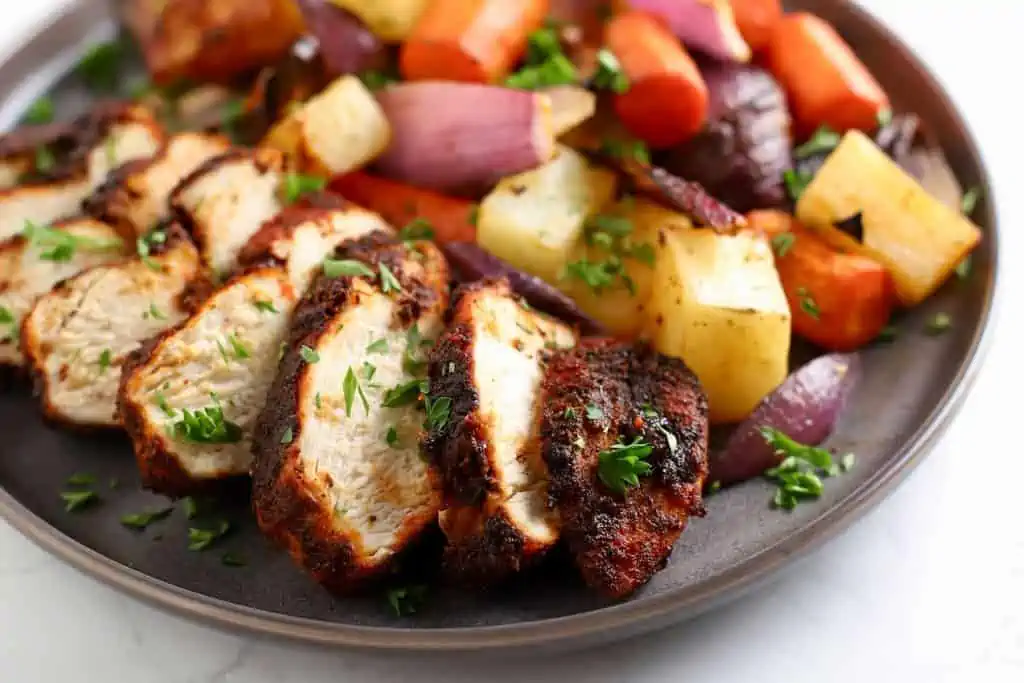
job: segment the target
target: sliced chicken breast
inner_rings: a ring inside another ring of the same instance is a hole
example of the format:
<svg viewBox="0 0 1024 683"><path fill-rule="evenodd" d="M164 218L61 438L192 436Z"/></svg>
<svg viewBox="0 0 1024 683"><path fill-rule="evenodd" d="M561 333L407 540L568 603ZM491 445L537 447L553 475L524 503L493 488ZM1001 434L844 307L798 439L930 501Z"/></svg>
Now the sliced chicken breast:
<svg viewBox="0 0 1024 683"><path fill-rule="evenodd" d="M448 538L445 564L449 572L468 582L479 584L501 580L541 555L559 539L558 515L548 506L547 471L541 456L539 427L542 408L540 389L546 358L554 349L574 346L577 337L571 327L530 309L512 294L505 281L486 281L463 288L454 307L451 322L430 357L430 389L433 396L452 399L452 419L426 437L425 451L442 472L448 508L441 515L441 525Z"/></svg>
<svg viewBox="0 0 1024 683"><path fill-rule="evenodd" d="M649 348L610 340L586 340L574 349L557 352L550 362L543 384L543 454L551 476L550 495L562 517L562 533L587 584L610 598L623 598L647 582L665 563L691 515L704 515L701 490L708 471L708 401L695 375L679 360L658 354Z"/></svg>
<svg viewBox="0 0 1024 683"><path fill-rule="evenodd" d="M184 319L208 290L197 250L180 227L172 225L148 240L153 245L145 258L137 256L114 264L96 266L66 280L36 302L22 324L21 347L34 377L45 415L56 422L83 427L118 427L115 406L121 367L125 360L141 343Z"/></svg>
<svg viewBox="0 0 1024 683"><path fill-rule="evenodd" d="M205 263L219 276L227 275L235 266L238 253L265 222L274 217L282 208L279 192L285 171L284 157L278 152L266 149L248 150L237 149L209 160L181 183L173 192L170 201L175 214L187 226L199 245Z"/></svg>
<svg viewBox="0 0 1024 683"><path fill-rule="evenodd" d="M296 310L289 345L260 420L255 445L253 504L262 531L291 552L295 560L332 591L346 591L387 572L414 541L435 523L441 500L440 481L419 451L419 434L424 418L420 389L425 369L420 361L427 345L440 331L447 300L448 267L436 247L428 242L409 247L380 232L342 246ZM444 404L432 404L429 419L440 422L446 415Z"/></svg>
<svg viewBox="0 0 1024 683"><path fill-rule="evenodd" d="M288 208L260 231L247 255L254 264L224 284L182 324L152 340L133 355L124 369L119 397L120 416L132 440L144 487L170 495L186 495L219 480L250 473L254 422L265 405L295 305L306 289L313 274L341 242L390 228L377 216L358 208L314 208L309 202ZM220 397L222 417L238 427L229 441L212 442L206 438L175 429L188 413L197 414L214 405L211 395Z"/></svg>
<svg viewBox="0 0 1024 683"><path fill-rule="evenodd" d="M146 234L158 223L170 217L169 196L174 188L188 175L207 160L225 152L231 144L224 136L189 132L175 135L152 157L124 165L109 174L107 178L85 202L85 210L92 215L116 227L126 235L140 236Z"/></svg>
<svg viewBox="0 0 1024 683"><path fill-rule="evenodd" d="M125 256L125 243L113 228L93 219L83 218L56 223L52 227L34 230L27 235L20 235L0 244L0 366L20 367L23 361L18 342L22 320L39 297L47 293L59 282L93 266L121 259Z"/></svg>
<svg viewBox="0 0 1024 683"><path fill-rule="evenodd" d="M49 168L40 170L40 178L12 188L0 190L0 241L21 233L27 221L42 225L79 214L83 200L105 180L110 171L127 162L152 156L161 146L164 140L163 131L148 111L140 107L105 105L98 108L67 127L69 132L44 146Z"/></svg>

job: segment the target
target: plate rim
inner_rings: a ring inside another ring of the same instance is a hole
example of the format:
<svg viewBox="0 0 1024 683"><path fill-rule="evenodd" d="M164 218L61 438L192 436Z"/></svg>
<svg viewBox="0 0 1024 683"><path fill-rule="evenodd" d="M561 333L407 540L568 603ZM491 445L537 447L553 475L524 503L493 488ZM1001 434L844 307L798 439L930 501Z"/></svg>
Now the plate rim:
<svg viewBox="0 0 1024 683"><path fill-rule="evenodd" d="M965 139L967 159L980 170L979 182L986 190L982 206L986 214L986 240L992 244L991 274L986 283L983 307L967 350L954 377L931 412L881 468L855 490L775 544L749 556L718 575L690 587L670 590L663 594L570 615L506 625L425 629L351 625L269 612L184 589L126 566L84 545L47 523L0 486L0 517L36 545L73 568L121 592L180 616L239 632L323 646L357 647L375 650L436 651L502 650L530 646L556 647L629 637L698 615L778 577L780 571L836 537L885 499L931 452L965 402L991 345L1003 296L999 283L1003 255L999 216L991 178L972 128L951 96L931 70L897 34L863 7L847 0L840 0L855 17L901 52L954 115ZM87 0L72 0L10 45L2 62L7 63L62 20L80 11Z"/></svg>

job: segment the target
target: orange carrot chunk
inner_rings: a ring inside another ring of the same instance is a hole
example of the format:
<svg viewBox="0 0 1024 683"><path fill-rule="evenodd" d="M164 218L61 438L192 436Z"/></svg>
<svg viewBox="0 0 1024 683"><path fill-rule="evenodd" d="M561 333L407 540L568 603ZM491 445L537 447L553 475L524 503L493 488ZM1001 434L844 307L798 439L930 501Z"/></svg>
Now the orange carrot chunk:
<svg viewBox="0 0 1024 683"><path fill-rule="evenodd" d="M750 228L762 232L771 238L776 257L776 266L791 309L794 333L828 350L842 352L855 350L877 339L889 320L895 303L895 290L891 276L881 264L864 256L839 251L802 226L790 215L777 211L754 211L747 216Z"/></svg>
<svg viewBox="0 0 1024 683"><path fill-rule="evenodd" d="M870 131L876 129L879 114L891 107L887 95L877 81L830 24L816 16L806 13L786 15L773 30L767 52L769 68L786 90L800 133L807 136L823 124L839 132L855 129Z"/></svg>
<svg viewBox="0 0 1024 683"><path fill-rule="evenodd" d="M782 19L783 13L780 0L730 0L734 15L741 34L751 49L756 51L765 47L769 42L772 33L778 22Z"/></svg>
<svg viewBox="0 0 1024 683"><path fill-rule="evenodd" d="M615 96L615 111L622 122L631 133L653 147L669 147L683 142L695 135L703 126L707 117L708 93L706 85L695 63L680 43L663 24L651 16L640 12L626 12L615 16L606 26L605 43L619 61L630 85L627 92Z"/></svg>
<svg viewBox="0 0 1024 683"><path fill-rule="evenodd" d="M422 227L429 227L437 242L475 241L476 229L474 224L477 205L467 200L451 197L396 181L360 172L355 172L335 177L330 184L331 189L352 202L381 215L389 223L399 230L419 219L425 222Z"/></svg>
<svg viewBox="0 0 1024 683"><path fill-rule="evenodd" d="M434 0L423 13L403 47L400 56L401 71L406 80L447 80L467 82L492 83L504 78L523 55L529 34L541 26L549 8L549 0Z"/></svg>

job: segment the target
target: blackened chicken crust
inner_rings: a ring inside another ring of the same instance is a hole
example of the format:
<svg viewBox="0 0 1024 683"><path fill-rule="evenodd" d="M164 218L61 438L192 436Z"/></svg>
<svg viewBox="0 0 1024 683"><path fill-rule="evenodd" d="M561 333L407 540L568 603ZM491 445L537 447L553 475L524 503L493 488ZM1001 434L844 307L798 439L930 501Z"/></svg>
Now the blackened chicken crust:
<svg viewBox="0 0 1024 683"><path fill-rule="evenodd" d="M326 473L316 477L309 474L297 450L303 428L300 418L304 375L308 365L300 351L303 346L316 350L330 323L340 312L358 306L366 279L351 276L329 277L321 273L296 309L292 319L290 339L263 412L258 421L253 446L253 508L262 533L290 552L293 559L331 592L349 593L381 578L397 566L423 535L435 528L440 502L440 480L432 470L428 471L434 502L421 519L408 520L395 542L396 553L386 567L365 563L353 542L337 522L336 512L324 493L331 484ZM334 255L335 259L358 260L376 270L383 262L401 283L393 325L408 325L430 311L443 311L447 304L448 270L442 255L432 243L407 246L383 231L343 244ZM343 368L338 375L339 385L345 372Z"/></svg>
<svg viewBox="0 0 1024 683"><path fill-rule="evenodd" d="M649 348L610 340L587 340L574 349L558 351L549 363L544 382L543 453L550 472L550 496L563 518L563 535L588 586L611 598L624 598L640 587L664 566L689 517L704 515L701 490L707 474L708 402L698 380L682 361L658 354ZM654 448L647 460L653 471L636 487L627 488L624 494L609 489L598 477L599 455L618 442L629 443L638 437Z"/></svg>
<svg viewBox="0 0 1024 683"><path fill-rule="evenodd" d="M285 260L275 253L275 245L289 240L297 228L308 221L328 218L331 211L342 210L352 205L339 195L326 192L317 192L303 197L296 202L286 207L273 218L263 224L240 251L238 257L239 268L244 269L266 265L284 265Z"/></svg>

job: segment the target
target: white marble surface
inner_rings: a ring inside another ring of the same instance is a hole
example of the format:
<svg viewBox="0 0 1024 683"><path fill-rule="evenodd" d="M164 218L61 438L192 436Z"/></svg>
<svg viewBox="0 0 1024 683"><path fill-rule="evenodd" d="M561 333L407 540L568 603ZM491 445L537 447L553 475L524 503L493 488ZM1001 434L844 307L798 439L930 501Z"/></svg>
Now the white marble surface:
<svg viewBox="0 0 1024 683"><path fill-rule="evenodd" d="M1024 495L1024 450L1017 441L1020 415L1013 393L1024 376L1018 349L1024 348L1024 326L1015 306L1022 279L1014 260L1024 257L1019 199L1020 155L1019 27L1024 24L1024 5L1014 0L864 0L865 4L898 30L930 63L957 98L978 135L1001 197L1006 243L1004 304L996 343L970 400L935 454L890 499L849 532L808 559L778 583L692 623L632 642L560 658L494 664L453 656L431 659L309 650L222 633L154 611L64 567L0 523L0 681L6 683L56 682L211 683L410 681L652 681L712 680L724 683L828 681L1024 682ZM5 1L0 16L0 51L62 0ZM1017 92L998 92L1003 80Z"/></svg>

